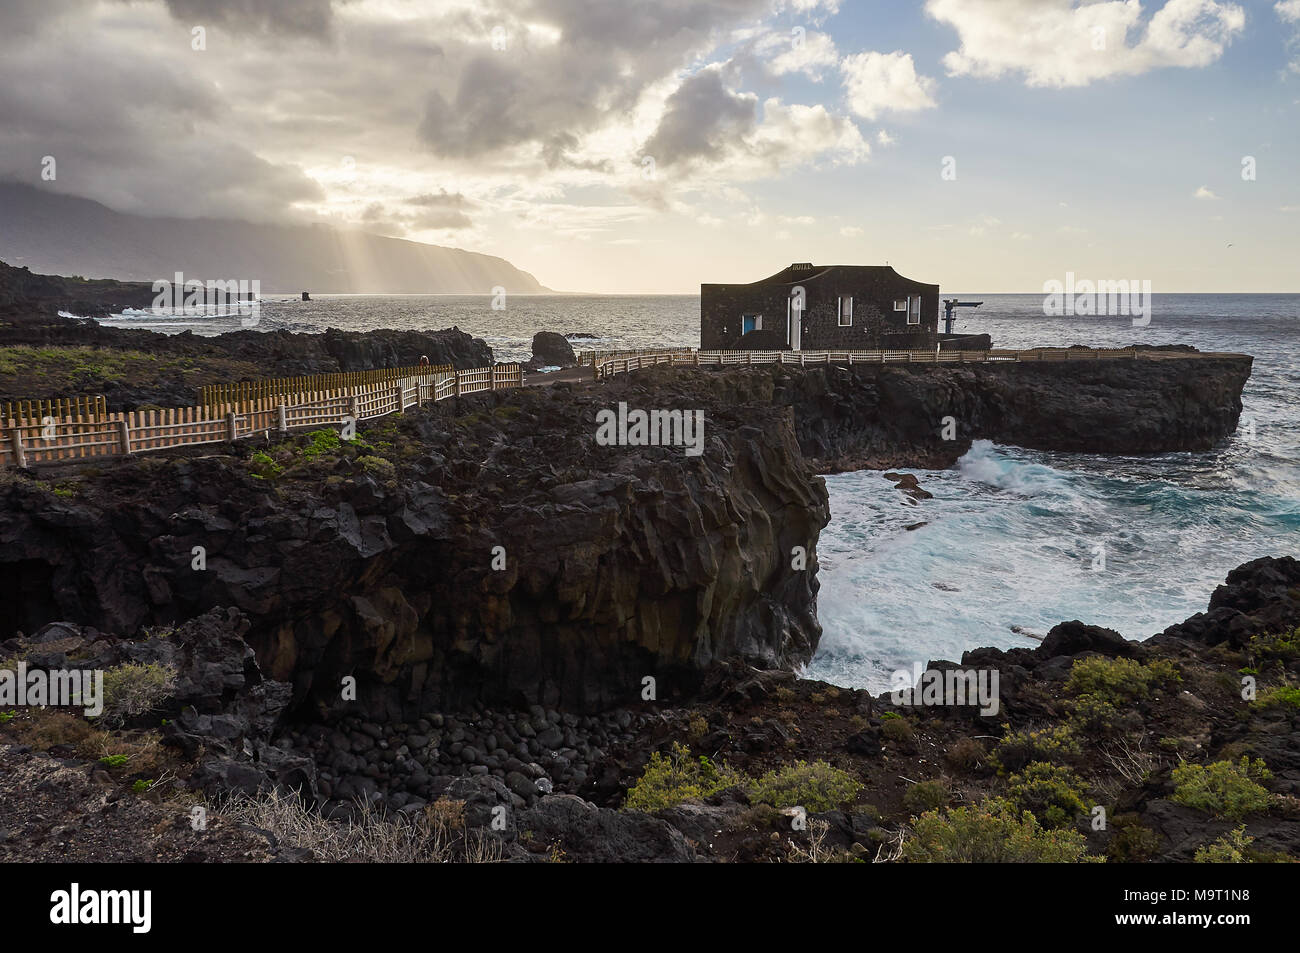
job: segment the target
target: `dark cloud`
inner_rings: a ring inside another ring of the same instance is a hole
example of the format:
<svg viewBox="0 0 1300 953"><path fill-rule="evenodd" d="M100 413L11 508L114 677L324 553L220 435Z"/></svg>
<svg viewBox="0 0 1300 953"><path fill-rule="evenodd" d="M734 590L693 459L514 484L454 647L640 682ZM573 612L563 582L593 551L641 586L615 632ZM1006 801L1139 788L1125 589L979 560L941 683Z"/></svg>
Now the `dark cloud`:
<svg viewBox="0 0 1300 953"><path fill-rule="evenodd" d="M188 26L203 26L218 25L236 33L269 33L321 37L329 33L332 21L332 0L164 0L172 17Z"/></svg>
<svg viewBox="0 0 1300 953"><path fill-rule="evenodd" d="M391 235L401 235L413 231L433 229L458 230L472 227L473 222L464 211L475 208L474 204L462 195L443 192L439 194L426 194L406 200L405 204L420 209L414 213L388 208L379 202L371 202L362 212L362 221L367 230L376 231Z"/></svg>
<svg viewBox="0 0 1300 953"><path fill-rule="evenodd" d="M585 160L577 158L572 154L579 148L579 142L576 136L569 133L560 133L550 138L543 143L541 150L542 157L549 169L570 168L607 173L612 172L612 164L607 160Z"/></svg>
<svg viewBox="0 0 1300 953"><path fill-rule="evenodd" d="M484 16L476 25L485 42L494 27L504 31L507 49L474 55L454 79L435 83L417 132L434 154L451 158L474 158L526 143L539 143L543 159L552 167L585 167L570 152L578 138L616 116L629 113L646 89L714 47L729 28L770 11L765 0L659 0L524 0L503 6L498 23ZM526 23L551 29L558 38L554 42L530 36Z"/></svg>
<svg viewBox="0 0 1300 953"><path fill-rule="evenodd" d="M753 131L757 123L757 96L733 92L724 81L722 69L707 68L687 79L667 100L665 111L655 132L645 144L643 153L652 157L660 167L702 159L721 158L728 146L743 140Z"/></svg>

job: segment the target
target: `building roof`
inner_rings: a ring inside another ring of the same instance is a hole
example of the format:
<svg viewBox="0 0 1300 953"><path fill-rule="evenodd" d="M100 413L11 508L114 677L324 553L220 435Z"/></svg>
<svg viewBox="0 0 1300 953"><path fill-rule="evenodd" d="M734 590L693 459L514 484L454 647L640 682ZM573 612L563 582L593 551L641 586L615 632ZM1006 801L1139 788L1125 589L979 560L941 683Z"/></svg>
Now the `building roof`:
<svg viewBox="0 0 1300 953"><path fill-rule="evenodd" d="M794 285L827 277L834 276L855 284L859 283L884 281L892 283L910 283L916 285L927 284L900 275L890 265L817 265L810 263L794 263L769 277L750 283L751 286L768 285ZM926 285L936 289L939 285Z"/></svg>

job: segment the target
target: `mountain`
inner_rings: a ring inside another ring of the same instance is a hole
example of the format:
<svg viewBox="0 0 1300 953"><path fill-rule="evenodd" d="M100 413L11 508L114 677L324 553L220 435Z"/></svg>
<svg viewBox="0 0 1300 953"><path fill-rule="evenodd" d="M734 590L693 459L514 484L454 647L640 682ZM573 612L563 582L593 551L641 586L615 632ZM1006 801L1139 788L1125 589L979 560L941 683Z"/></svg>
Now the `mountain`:
<svg viewBox="0 0 1300 953"><path fill-rule="evenodd" d="M176 272L203 280L259 280L262 292L371 293L459 293L490 294L498 286L513 294L549 292L534 277L499 257L320 225L266 225L234 220L149 217L117 212L96 202L14 183L0 183L0 259L44 273L141 281L171 280Z"/></svg>

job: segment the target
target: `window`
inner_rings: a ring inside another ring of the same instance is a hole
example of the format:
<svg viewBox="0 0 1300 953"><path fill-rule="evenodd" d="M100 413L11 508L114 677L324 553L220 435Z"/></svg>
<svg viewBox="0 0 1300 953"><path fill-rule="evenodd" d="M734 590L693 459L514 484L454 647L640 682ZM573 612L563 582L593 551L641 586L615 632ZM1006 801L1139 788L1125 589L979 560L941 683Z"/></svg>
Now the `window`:
<svg viewBox="0 0 1300 953"><path fill-rule="evenodd" d="M853 304L853 299L851 295L843 295L838 297L838 323L840 327L848 327L852 326Z"/></svg>
<svg viewBox="0 0 1300 953"><path fill-rule="evenodd" d="M742 335L755 331L761 331L763 327L762 314L744 314L742 317Z"/></svg>
<svg viewBox="0 0 1300 953"><path fill-rule="evenodd" d="M919 325L921 321L920 308L921 310L921 297L917 295L915 296L910 296L909 301L910 305L907 322L908 325Z"/></svg>
<svg viewBox="0 0 1300 953"><path fill-rule="evenodd" d="M909 309L909 298L894 299L894 312L907 312Z"/></svg>

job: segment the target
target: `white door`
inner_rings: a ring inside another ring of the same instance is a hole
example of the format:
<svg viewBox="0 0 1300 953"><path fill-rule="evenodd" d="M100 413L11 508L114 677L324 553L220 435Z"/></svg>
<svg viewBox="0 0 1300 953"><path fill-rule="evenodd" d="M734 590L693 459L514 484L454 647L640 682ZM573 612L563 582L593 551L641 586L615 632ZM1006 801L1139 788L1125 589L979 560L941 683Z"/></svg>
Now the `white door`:
<svg viewBox="0 0 1300 953"><path fill-rule="evenodd" d="M801 351L801 314L802 310L799 306L799 299L792 295L788 300L787 306L788 313L787 317L788 325L788 342L794 351Z"/></svg>

